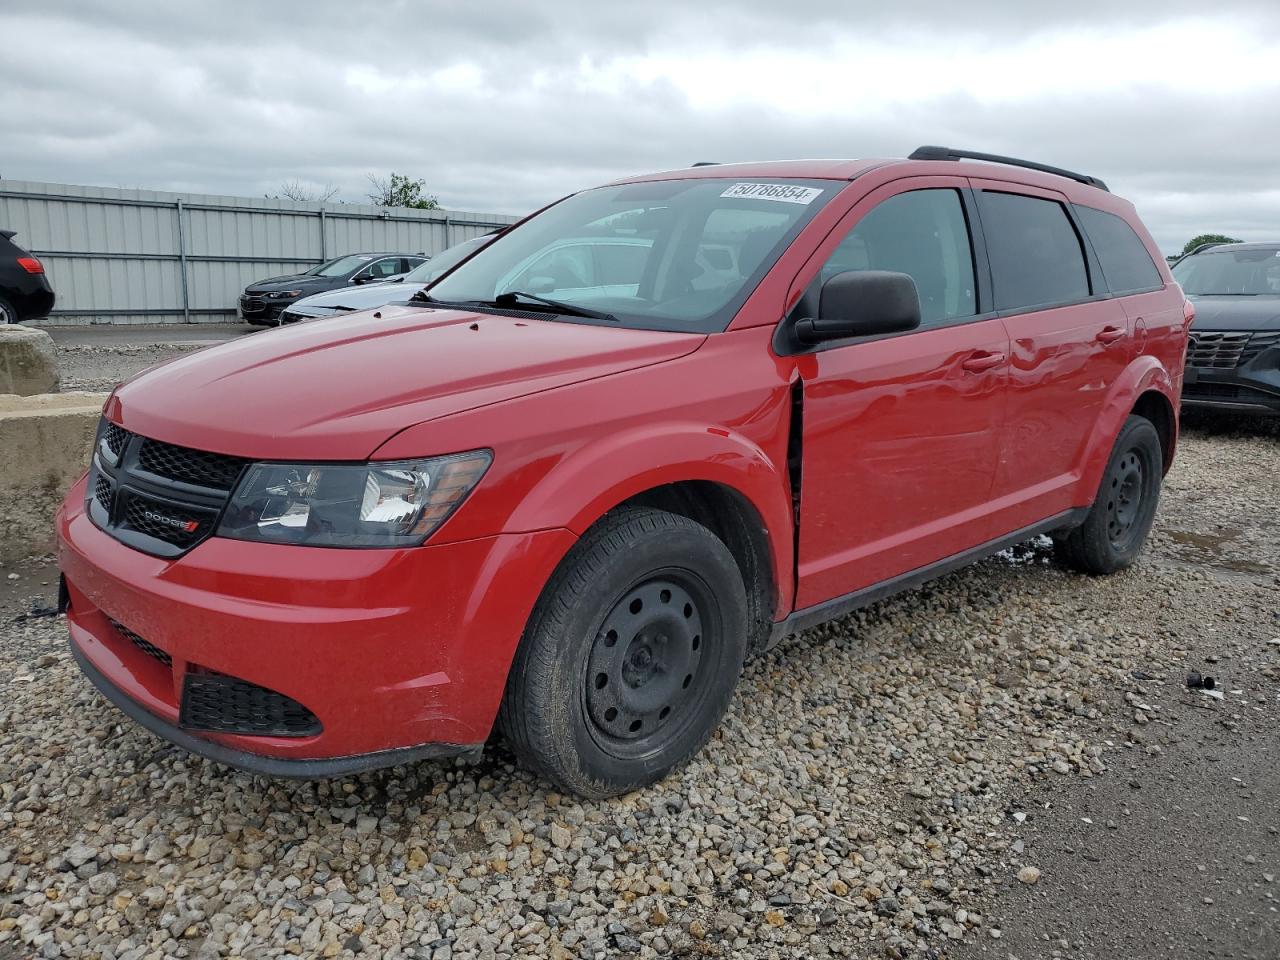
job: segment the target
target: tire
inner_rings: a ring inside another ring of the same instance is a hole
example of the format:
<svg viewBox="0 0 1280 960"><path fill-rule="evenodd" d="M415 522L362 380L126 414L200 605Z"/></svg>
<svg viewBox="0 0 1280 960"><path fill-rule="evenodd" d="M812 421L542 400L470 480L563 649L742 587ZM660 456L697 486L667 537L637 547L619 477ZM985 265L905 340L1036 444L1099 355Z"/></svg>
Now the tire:
<svg viewBox="0 0 1280 960"><path fill-rule="evenodd" d="M588 798L605 798L652 784L692 758L707 743L725 713L743 666L747 638L746 593L739 568L727 547L706 528L685 517L651 508L623 507L608 515L575 545L542 592L514 659L497 721L520 762L568 792Z"/></svg>
<svg viewBox="0 0 1280 960"><path fill-rule="evenodd" d="M17 312L10 302L3 297L0 297L0 326L19 322Z"/></svg>
<svg viewBox="0 0 1280 960"><path fill-rule="evenodd" d="M1061 562L1078 571L1098 575L1110 574L1130 566L1141 552L1153 522L1158 502L1163 472L1163 456L1160 438L1153 424L1142 416L1130 415L1122 428L1111 453L1097 496L1082 525L1055 538L1055 553Z"/></svg>

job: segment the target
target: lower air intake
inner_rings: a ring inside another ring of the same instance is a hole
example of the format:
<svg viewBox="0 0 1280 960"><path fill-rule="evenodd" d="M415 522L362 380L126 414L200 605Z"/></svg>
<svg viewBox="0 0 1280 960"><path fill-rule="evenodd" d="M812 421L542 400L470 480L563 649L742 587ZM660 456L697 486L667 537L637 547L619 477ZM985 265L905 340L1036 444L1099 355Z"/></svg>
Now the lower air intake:
<svg viewBox="0 0 1280 960"><path fill-rule="evenodd" d="M289 737L305 737L319 734L323 728L317 717L300 703L282 694L238 678L214 673L196 673L185 676L179 720L180 725L186 729L246 735Z"/></svg>

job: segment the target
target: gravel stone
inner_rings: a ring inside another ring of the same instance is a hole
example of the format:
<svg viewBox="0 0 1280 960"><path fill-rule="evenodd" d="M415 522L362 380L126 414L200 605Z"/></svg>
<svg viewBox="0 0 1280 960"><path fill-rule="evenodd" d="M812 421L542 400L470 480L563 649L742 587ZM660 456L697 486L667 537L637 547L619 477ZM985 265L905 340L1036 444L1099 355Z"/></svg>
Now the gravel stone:
<svg viewBox="0 0 1280 960"><path fill-rule="evenodd" d="M1017 871L1017 879L1024 884L1032 885L1037 883L1041 877L1041 872L1037 867L1031 866L1026 866Z"/></svg>

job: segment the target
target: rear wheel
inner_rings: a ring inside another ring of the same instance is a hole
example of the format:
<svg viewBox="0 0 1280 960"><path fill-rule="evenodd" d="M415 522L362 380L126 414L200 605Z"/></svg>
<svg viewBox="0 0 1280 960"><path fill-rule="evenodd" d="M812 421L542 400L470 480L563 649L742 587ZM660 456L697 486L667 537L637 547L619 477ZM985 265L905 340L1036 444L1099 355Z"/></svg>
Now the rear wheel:
<svg viewBox="0 0 1280 960"><path fill-rule="evenodd" d="M18 322L17 313L15 309L6 298L0 296L0 325L3 325Z"/></svg>
<svg viewBox="0 0 1280 960"><path fill-rule="evenodd" d="M1128 418L1116 441L1095 501L1081 526L1055 538L1055 550L1060 560L1070 567L1092 574L1110 574L1131 565L1142 550L1155 516L1163 471L1163 453L1158 432L1149 420L1135 415Z"/></svg>
<svg viewBox="0 0 1280 960"><path fill-rule="evenodd" d="M726 710L742 667L746 646L746 594L738 567L727 547L707 529L685 517L653 509L627 507L615 512L580 540L549 583L534 612L512 666L498 722L522 762L566 790L588 797L607 797L656 782L697 753L710 738Z"/></svg>

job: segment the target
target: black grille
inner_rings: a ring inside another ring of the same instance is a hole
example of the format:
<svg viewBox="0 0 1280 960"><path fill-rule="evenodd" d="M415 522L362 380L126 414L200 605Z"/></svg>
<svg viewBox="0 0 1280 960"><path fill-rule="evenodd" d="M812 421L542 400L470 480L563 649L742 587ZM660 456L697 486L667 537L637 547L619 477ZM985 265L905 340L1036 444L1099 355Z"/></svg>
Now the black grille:
<svg viewBox="0 0 1280 960"><path fill-rule="evenodd" d="M142 468L161 477L219 490L230 491L246 461L239 458L182 447L154 440L144 440L139 455L139 463Z"/></svg>
<svg viewBox="0 0 1280 960"><path fill-rule="evenodd" d="M243 458L191 449L134 434L104 419L99 431L100 444L94 456L89 483L92 496L86 505L92 521L112 536L131 547L161 557L177 557L213 533L218 518L247 461Z"/></svg>
<svg viewBox="0 0 1280 960"><path fill-rule="evenodd" d="M1202 368L1230 369L1235 367L1240 363L1243 352L1252 334L1245 332L1193 332L1189 339L1186 365Z"/></svg>
<svg viewBox="0 0 1280 960"><path fill-rule="evenodd" d="M118 458L123 450L130 435L128 431L113 423L108 422L103 436L107 447L113 457Z"/></svg>
<svg viewBox="0 0 1280 960"><path fill-rule="evenodd" d="M105 477L99 476L96 482L94 492L94 496L100 505L109 512L111 507L112 488L110 483Z"/></svg>
<svg viewBox="0 0 1280 960"><path fill-rule="evenodd" d="M1257 357L1261 352L1272 347L1280 346L1280 331L1265 333L1253 333L1247 345L1241 353L1240 364L1247 364Z"/></svg>
<svg viewBox="0 0 1280 960"><path fill-rule="evenodd" d="M1280 402L1280 398L1265 391L1239 385L1200 382L1192 384L1184 384L1183 395L1186 400L1232 400L1251 403L1268 403L1273 404Z"/></svg>
<svg viewBox="0 0 1280 960"><path fill-rule="evenodd" d="M322 729L319 719L300 703L282 694L238 678L214 673L196 673L185 676L179 721L183 728L237 734L300 737L318 735Z"/></svg>
<svg viewBox="0 0 1280 960"><path fill-rule="evenodd" d="M1238 399L1241 390L1237 385L1207 383L1195 383L1193 384L1185 384L1183 392L1187 398Z"/></svg>
<svg viewBox="0 0 1280 960"><path fill-rule="evenodd" d="M115 620L110 620L112 627L121 635L144 653L168 667L172 667L172 659L170 655Z"/></svg>
<svg viewBox="0 0 1280 960"><path fill-rule="evenodd" d="M206 518L130 492L125 510L125 524L133 530L178 546L189 546L204 536Z"/></svg>

